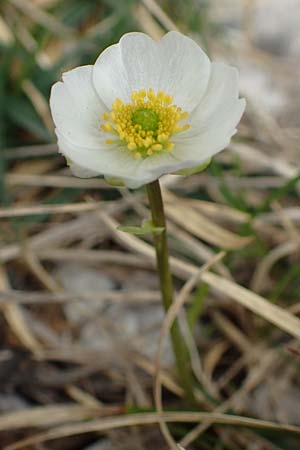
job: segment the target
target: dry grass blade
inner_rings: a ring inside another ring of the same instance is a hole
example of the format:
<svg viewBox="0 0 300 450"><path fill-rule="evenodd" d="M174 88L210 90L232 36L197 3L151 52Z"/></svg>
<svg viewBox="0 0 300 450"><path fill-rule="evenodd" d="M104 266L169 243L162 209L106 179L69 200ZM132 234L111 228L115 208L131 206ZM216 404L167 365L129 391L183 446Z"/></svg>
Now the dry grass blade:
<svg viewBox="0 0 300 450"><path fill-rule="evenodd" d="M287 333L299 339L300 337L300 321L297 317L280 307L269 302L262 297L235 283L212 273L205 273L202 277L203 280L217 291L236 301L240 304L278 327Z"/></svg>
<svg viewBox="0 0 300 450"><path fill-rule="evenodd" d="M272 213L266 213L261 215L261 216L254 220L254 225L258 226L263 225L261 226L268 224L275 225L281 223L282 221L281 217L276 213L274 212L270 212ZM285 216L295 224L295 223L299 223L300 219L300 208L296 206L297 207L288 207L283 209L283 212Z"/></svg>
<svg viewBox="0 0 300 450"><path fill-rule="evenodd" d="M39 281L44 288L54 293L58 292L62 290L61 286L56 281L45 269L36 255L36 254L31 251L25 246L23 254L23 258L28 267L31 272Z"/></svg>
<svg viewBox="0 0 300 450"><path fill-rule="evenodd" d="M144 4L158 21L169 31L174 30L179 31L178 27L176 25L170 18L162 9L159 5L155 0L142 0Z"/></svg>
<svg viewBox="0 0 300 450"><path fill-rule="evenodd" d="M58 149L56 144L43 144L45 145L22 146L14 148L6 149L2 150L2 157L9 160L14 159L20 159L20 160L29 158L34 157L46 156L51 155L57 155ZM10 174L6 175L10 177Z"/></svg>
<svg viewBox="0 0 300 450"><path fill-rule="evenodd" d="M51 214L77 213L82 212L91 211L96 209L102 206L103 202L90 202L88 203L84 202L84 203L57 205L42 205L23 207L1 208L0 211L0 218L4 218L24 216L28 215Z"/></svg>
<svg viewBox="0 0 300 450"><path fill-rule="evenodd" d="M227 250L232 250L241 248L247 245L252 241L252 237L241 237L217 225L213 222L203 216L200 212L196 212L192 209L187 209L186 207L179 204L173 204L167 203L166 208L167 216L192 234L203 240L221 248L225 248Z"/></svg>
<svg viewBox="0 0 300 450"><path fill-rule="evenodd" d="M49 249L43 250L37 250L38 257L43 260L56 261L77 261L79 256L82 262L101 263L110 263L118 265L130 266L151 269L153 265L148 261L140 257L140 256L117 251L96 250L74 249Z"/></svg>
<svg viewBox="0 0 300 450"><path fill-rule="evenodd" d="M292 178L298 175L299 169L286 161L285 159L272 156L272 157L266 154L258 149L243 143L231 143L231 149L243 159L256 167L260 168L265 172L266 167L276 173L286 178Z"/></svg>
<svg viewBox="0 0 300 450"><path fill-rule="evenodd" d="M194 258L196 262L204 263L210 260L214 256L214 252L209 246L182 229L182 228L172 223L168 223L168 230L171 236L172 236L182 244L186 250L185 249L185 254L189 256ZM214 267L218 273L226 278L232 278L229 269L221 262Z"/></svg>
<svg viewBox="0 0 300 450"><path fill-rule="evenodd" d="M165 188L163 191L164 197L167 203L179 204L187 209L187 205L194 210L199 212L211 218L215 221L228 221L234 223L243 223L247 222L251 219L251 215L245 212L237 210L230 206L220 203L202 200L187 198L183 198L175 195ZM204 180L202 184L206 185L209 183L215 182L215 180L202 175ZM234 178L235 185L239 181Z"/></svg>
<svg viewBox="0 0 300 450"><path fill-rule="evenodd" d="M166 370L161 370L160 372L161 380L165 388L166 388L171 392L175 394L180 397L184 396L183 390ZM137 366L152 376L154 376L156 371L155 364L147 358L140 355L132 355L132 358Z"/></svg>
<svg viewBox="0 0 300 450"><path fill-rule="evenodd" d="M224 296L230 298L278 327L287 333L299 339L300 337L300 320L294 315L280 307L271 303L262 297L254 293L232 281L210 272L206 272L202 274L201 279L205 282L217 292ZM116 229L119 224L114 219L102 214L99 216L112 231L119 243L134 251L142 254L154 261L155 257L154 249L137 237L123 233L117 234ZM171 257L171 266L174 273L182 279L186 279L198 272L199 269L195 266L173 257Z"/></svg>
<svg viewBox="0 0 300 450"><path fill-rule="evenodd" d="M53 122L51 117L49 108L48 103L45 98L32 82L27 79L22 82L22 87L24 91L32 103L37 112L40 116L46 127L52 135L54 133L54 129Z"/></svg>
<svg viewBox="0 0 300 450"><path fill-rule="evenodd" d="M9 27L6 23L2 16L0 14L0 42L5 45L9 45L13 43L14 39L14 36Z"/></svg>
<svg viewBox="0 0 300 450"><path fill-rule="evenodd" d="M95 406L93 407L85 407L77 405L65 405L54 405L41 407L37 407L0 415L0 431L6 431L12 429L39 427L60 425L65 422L68 423L92 418L104 412L106 410Z"/></svg>
<svg viewBox="0 0 300 450"><path fill-rule="evenodd" d="M134 10L134 15L137 21L141 27L143 31L152 36L153 38L158 40L162 38L164 31L160 25L158 23L153 17L147 8L141 3L139 3Z"/></svg>
<svg viewBox="0 0 300 450"><path fill-rule="evenodd" d="M13 304L7 303L2 306L2 310L5 317L11 329L18 338L23 345L31 351L37 356L41 355L42 349L40 344L35 337L28 326L25 320L23 312L20 305ZM10 289L9 281L7 275L3 266L0 266L0 291L6 291Z"/></svg>
<svg viewBox="0 0 300 450"><path fill-rule="evenodd" d="M5 177L5 181L8 186L32 186L45 187L68 188L97 189L110 189L110 187L104 180L98 179L84 179L76 178L69 176L43 175L13 173L9 174Z"/></svg>
<svg viewBox="0 0 300 450"><path fill-rule="evenodd" d="M213 413L179 412L170 412L162 414L150 413L145 413L108 417L81 423L60 426L38 434L5 447L3 450L16 450L50 440L60 439L64 437L72 436L86 433L99 432L103 432L118 428L142 425L150 425L159 423L160 420L171 423L197 423L206 420L212 421L213 423L247 427L262 429L284 431L294 433L300 433L300 427L291 425L281 424L269 421L255 419L247 417Z"/></svg>
<svg viewBox="0 0 300 450"><path fill-rule="evenodd" d="M164 347L167 336L168 336L173 323L181 308L187 299L193 289L199 281L202 274L219 261L223 257L225 253L221 252L204 265L201 269L188 280L179 293L174 302L169 309L162 323L158 348L156 356L156 372L154 380L154 391L155 405L158 413L160 414L163 412L162 397L162 393L161 388L162 386L160 374L161 368L161 361ZM166 441L173 450L177 450L178 449L177 445L164 421L160 419L159 423L161 431Z"/></svg>
<svg viewBox="0 0 300 450"><path fill-rule="evenodd" d="M98 293L94 293L85 292L84 295L75 295L71 293L63 292L48 293L35 291L25 292L24 291L10 291L0 292L0 306L10 304L36 304L40 305L55 304L73 303L83 301L87 302L112 303L120 303L130 305L134 305L156 303L160 303L161 299L160 291L151 290L109 291L103 291ZM56 286L51 284L48 288Z"/></svg>
<svg viewBox="0 0 300 450"><path fill-rule="evenodd" d="M261 292L265 285L272 267L280 259L286 257L294 253L299 252L300 246L300 240L296 241L290 241L283 243L276 247L271 250L260 262L257 266L254 273L251 285L251 288L256 292Z"/></svg>
<svg viewBox="0 0 300 450"><path fill-rule="evenodd" d="M80 216L55 225L50 228L43 229L42 231L27 239L26 242L27 247L34 251L38 249L49 249L48 251L56 250L59 252L58 261L65 251L68 252L68 249L64 250L57 249L54 247L59 247L63 245L67 245L82 237L82 229L87 233L92 233L95 229L96 226L94 213L87 213ZM16 243L12 243L0 249L0 257L1 261L6 262L22 256L23 249L23 245ZM74 258L74 253L78 251L70 249L71 255L71 259ZM92 252L91 260L96 255ZM106 254L105 258L109 256Z"/></svg>
<svg viewBox="0 0 300 450"><path fill-rule="evenodd" d="M69 36L73 34L73 30L70 28L64 25L54 17L46 12L42 9L37 6L33 1L27 0L9 0L13 5L27 15L34 21L38 23L55 34L59 35L63 37Z"/></svg>

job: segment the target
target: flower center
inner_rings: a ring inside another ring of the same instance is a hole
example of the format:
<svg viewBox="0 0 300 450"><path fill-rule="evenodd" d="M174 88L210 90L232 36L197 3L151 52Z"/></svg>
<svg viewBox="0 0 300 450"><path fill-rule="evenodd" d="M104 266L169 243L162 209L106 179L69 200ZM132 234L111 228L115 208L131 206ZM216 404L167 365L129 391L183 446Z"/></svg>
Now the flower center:
<svg viewBox="0 0 300 450"><path fill-rule="evenodd" d="M142 108L137 110L133 113L131 118L132 124L141 126L143 130L148 131L156 131L158 128L159 122L159 118L158 114L154 111L150 109L144 108Z"/></svg>
<svg viewBox="0 0 300 450"><path fill-rule="evenodd" d="M143 89L132 93L131 98L131 103L125 104L118 98L113 102L112 109L109 114L104 113L102 117L104 122L101 126L102 131L110 133L114 139L107 139L106 144L123 144L137 158L144 158L163 151L172 151L174 144L170 139L175 134L189 129L189 124L180 124L179 122L187 118L189 113L183 112L181 108L172 104L173 98L161 91L155 94L152 88L146 90Z"/></svg>

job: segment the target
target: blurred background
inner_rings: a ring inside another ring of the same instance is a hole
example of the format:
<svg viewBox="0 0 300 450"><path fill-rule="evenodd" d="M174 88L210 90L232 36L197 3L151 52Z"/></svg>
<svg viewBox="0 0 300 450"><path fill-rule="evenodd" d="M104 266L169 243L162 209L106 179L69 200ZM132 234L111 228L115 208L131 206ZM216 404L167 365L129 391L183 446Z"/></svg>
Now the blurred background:
<svg viewBox="0 0 300 450"><path fill-rule="evenodd" d="M300 0L98 0L2 0L0 4L0 222L0 448L6 450L21 449L48 450L122 450L168 448L157 426L135 422L134 413L156 414L152 391L153 377L157 370L155 359L163 317L158 282L149 246L152 238L131 236L116 230L117 225L137 225L149 214L144 191L119 190L106 185L102 179L79 179L72 177L63 157L58 154L48 102L51 85L61 78L62 73L79 65L93 63L101 51L129 31L142 31L158 39L167 31L176 29L190 36L201 45L213 60L226 61L239 68L241 93L247 100L247 110L229 149L219 154L205 172L188 177L166 176L162 180L169 224L170 248L175 259L174 278L177 292L194 272L222 249L226 256L212 269L215 277L207 277L195 287L181 316L189 341L198 393L199 411L231 415L224 426L217 417L204 420L201 428L190 434L195 427L187 421L169 426L173 436L187 448L203 450L298 450L300 446L299 336L300 216L299 198L300 84ZM167 344L161 360L164 409L180 414L185 407L176 377L171 349ZM115 418L122 419L131 416L131 427L116 426Z"/></svg>

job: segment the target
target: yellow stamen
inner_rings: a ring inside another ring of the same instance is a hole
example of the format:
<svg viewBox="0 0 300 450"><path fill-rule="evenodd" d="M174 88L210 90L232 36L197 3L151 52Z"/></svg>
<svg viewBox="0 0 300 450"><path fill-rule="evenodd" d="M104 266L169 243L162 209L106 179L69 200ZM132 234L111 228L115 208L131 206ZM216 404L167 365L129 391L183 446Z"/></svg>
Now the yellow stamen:
<svg viewBox="0 0 300 450"><path fill-rule="evenodd" d="M137 147L137 146L134 142L130 142L127 146L128 150L133 151L131 150L135 150Z"/></svg>
<svg viewBox="0 0 300 450"><path fill-rule="evenodd" d="M161 151L163 147L161 144L155 144L153 145L152 145L151 149L157 151Z"/></svg>
<svg viewBox="0 0 300 450"><path fill-rule="evenodd" d="M172 151L174 147L174 143L172 142L168 142L167 147L166 145L166 150L171 151Z"/></svg>
<svg viewBox="0 0 300 450"><path fill-rule="evenodd" d="M156 94L152 88L132 92L131 97L131 102L127 104L117 97L112 104L112 109L109 114L105 113L102 116L103 123L100 127L103 132L112 133L118 140L107 139L105 143L109 144L116 143L123 144L126 149L131 152L136 159L143 158L165 151L172 151L174 147L174 143L170 141L171 137L175 134L185 131L191 126L187 123L183 124L179 123L189 117L189 114L176 105L172 104L174 98L164 92L160 91Z"/></svg>
<svg viewBox="0 0 300 450"><path fill-rule="evenodd" d="M102 125L101 124L101 129L105 132L111 132L113 131L113 127L110 123L106 123Z"/></svg>

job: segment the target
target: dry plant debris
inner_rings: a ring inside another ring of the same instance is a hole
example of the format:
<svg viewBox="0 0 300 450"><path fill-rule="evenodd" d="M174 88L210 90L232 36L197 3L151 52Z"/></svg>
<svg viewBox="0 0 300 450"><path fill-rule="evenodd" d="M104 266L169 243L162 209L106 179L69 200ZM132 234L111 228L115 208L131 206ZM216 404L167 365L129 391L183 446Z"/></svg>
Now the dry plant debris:
<svg viewBox="0 0 300 450"><path fill-rule="evenodd" d="M177 441L186 449L251 450L298 450L300 439L299 400L300 315L299 298L300 255L299 156L299 99L300 9L298 0L250 2L240 0L200 1L142 0L86 2L80 0L4 0L0 7L0 90L1 94L0 157L0 234L0 307L1 311L0 382L0 446L2 450L25 449L90 450L174 448ZM167 30L177 29L193 36L215 59L231 61L240 67L241 87L249 105L237 138L228 150L217 157L206 172L186 178L169 175L163 179L174 277L176 281L177 301L164 321L151 239L128 235L117 230L119 224L136 224L149 214L144 192L112 189L100 179L74 179L57 153L48 103L50 85L68 68L93 62L99 51L118 39L124 32L138 29L158 38ZM176 378L167 334L175 313L181 319L192 358L199 410L184 410L183 393ZM159 431L159 424L167 438L167 444Z"/></svg>

